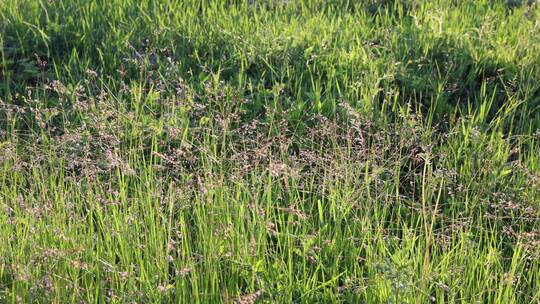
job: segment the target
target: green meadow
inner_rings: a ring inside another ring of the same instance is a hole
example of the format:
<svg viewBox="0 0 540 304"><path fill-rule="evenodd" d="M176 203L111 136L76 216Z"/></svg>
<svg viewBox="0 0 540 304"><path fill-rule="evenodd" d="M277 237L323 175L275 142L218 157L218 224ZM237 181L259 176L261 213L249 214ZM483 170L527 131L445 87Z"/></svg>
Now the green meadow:
<svg viewBox="0 0 540 304"><path fill-rule="evenodd" d="M540 2L523 0L360 0L1 0L0 5L0 303L502 303L540 303Z"/></svg>

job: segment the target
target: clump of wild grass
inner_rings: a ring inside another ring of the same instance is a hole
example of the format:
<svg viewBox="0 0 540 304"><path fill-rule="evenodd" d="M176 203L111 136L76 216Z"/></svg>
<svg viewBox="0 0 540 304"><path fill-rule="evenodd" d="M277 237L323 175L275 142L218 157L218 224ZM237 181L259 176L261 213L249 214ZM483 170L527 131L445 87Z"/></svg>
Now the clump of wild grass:
<svg viewBox="0 0 540 304"><path fill-rule="evenodd" d="M10 1L0 4L0 205L0 303L44 302L203 302L247 303L300 302L446 302L533 303L538 302L539 214L538 68L538 6L464 1L460 3L420 3L405 1L327 3L323 1L243 4L165 2L157 6L151 1L115 1L101 7L75 0L46 2Z"/></svg>

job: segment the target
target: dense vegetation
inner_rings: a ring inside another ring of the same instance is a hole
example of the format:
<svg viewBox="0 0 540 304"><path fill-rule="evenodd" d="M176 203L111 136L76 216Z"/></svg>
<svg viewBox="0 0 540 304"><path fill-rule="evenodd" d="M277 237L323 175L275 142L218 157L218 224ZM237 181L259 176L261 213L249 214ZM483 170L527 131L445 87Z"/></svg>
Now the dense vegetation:
<svg viewBox="0 0 540 304"><path fill-rule="evenodd" d="M0 5L0 303L529 303L540 303L540 5L534 1L443 0L289 1L109 0L3 0Z"/></svg>

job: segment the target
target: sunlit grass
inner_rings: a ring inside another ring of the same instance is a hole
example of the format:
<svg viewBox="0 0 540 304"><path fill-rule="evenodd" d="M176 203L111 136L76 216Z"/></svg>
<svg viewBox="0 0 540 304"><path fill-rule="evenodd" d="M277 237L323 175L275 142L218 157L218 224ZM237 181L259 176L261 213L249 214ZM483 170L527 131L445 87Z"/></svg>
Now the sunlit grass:
<svg viewBox="0 0 540 304"><path fill-rule="evenodd" d="M12 0L0 2L0 248L0 303L538 303L540 299L540 15L539 4L515 1L295 1Z"/></svg>

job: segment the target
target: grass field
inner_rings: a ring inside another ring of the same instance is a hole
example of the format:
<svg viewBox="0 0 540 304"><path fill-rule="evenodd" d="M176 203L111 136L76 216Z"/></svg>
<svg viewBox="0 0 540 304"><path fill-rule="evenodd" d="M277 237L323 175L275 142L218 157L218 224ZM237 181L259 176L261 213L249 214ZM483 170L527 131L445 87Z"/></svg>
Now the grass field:
<svg viewBox="0 0 540 304"><path fill-rule="evenodd" d="M540 4L534 1L460 0L350 0L251 0L2 0L0 8L0 303L540 303Z"/></svg>

